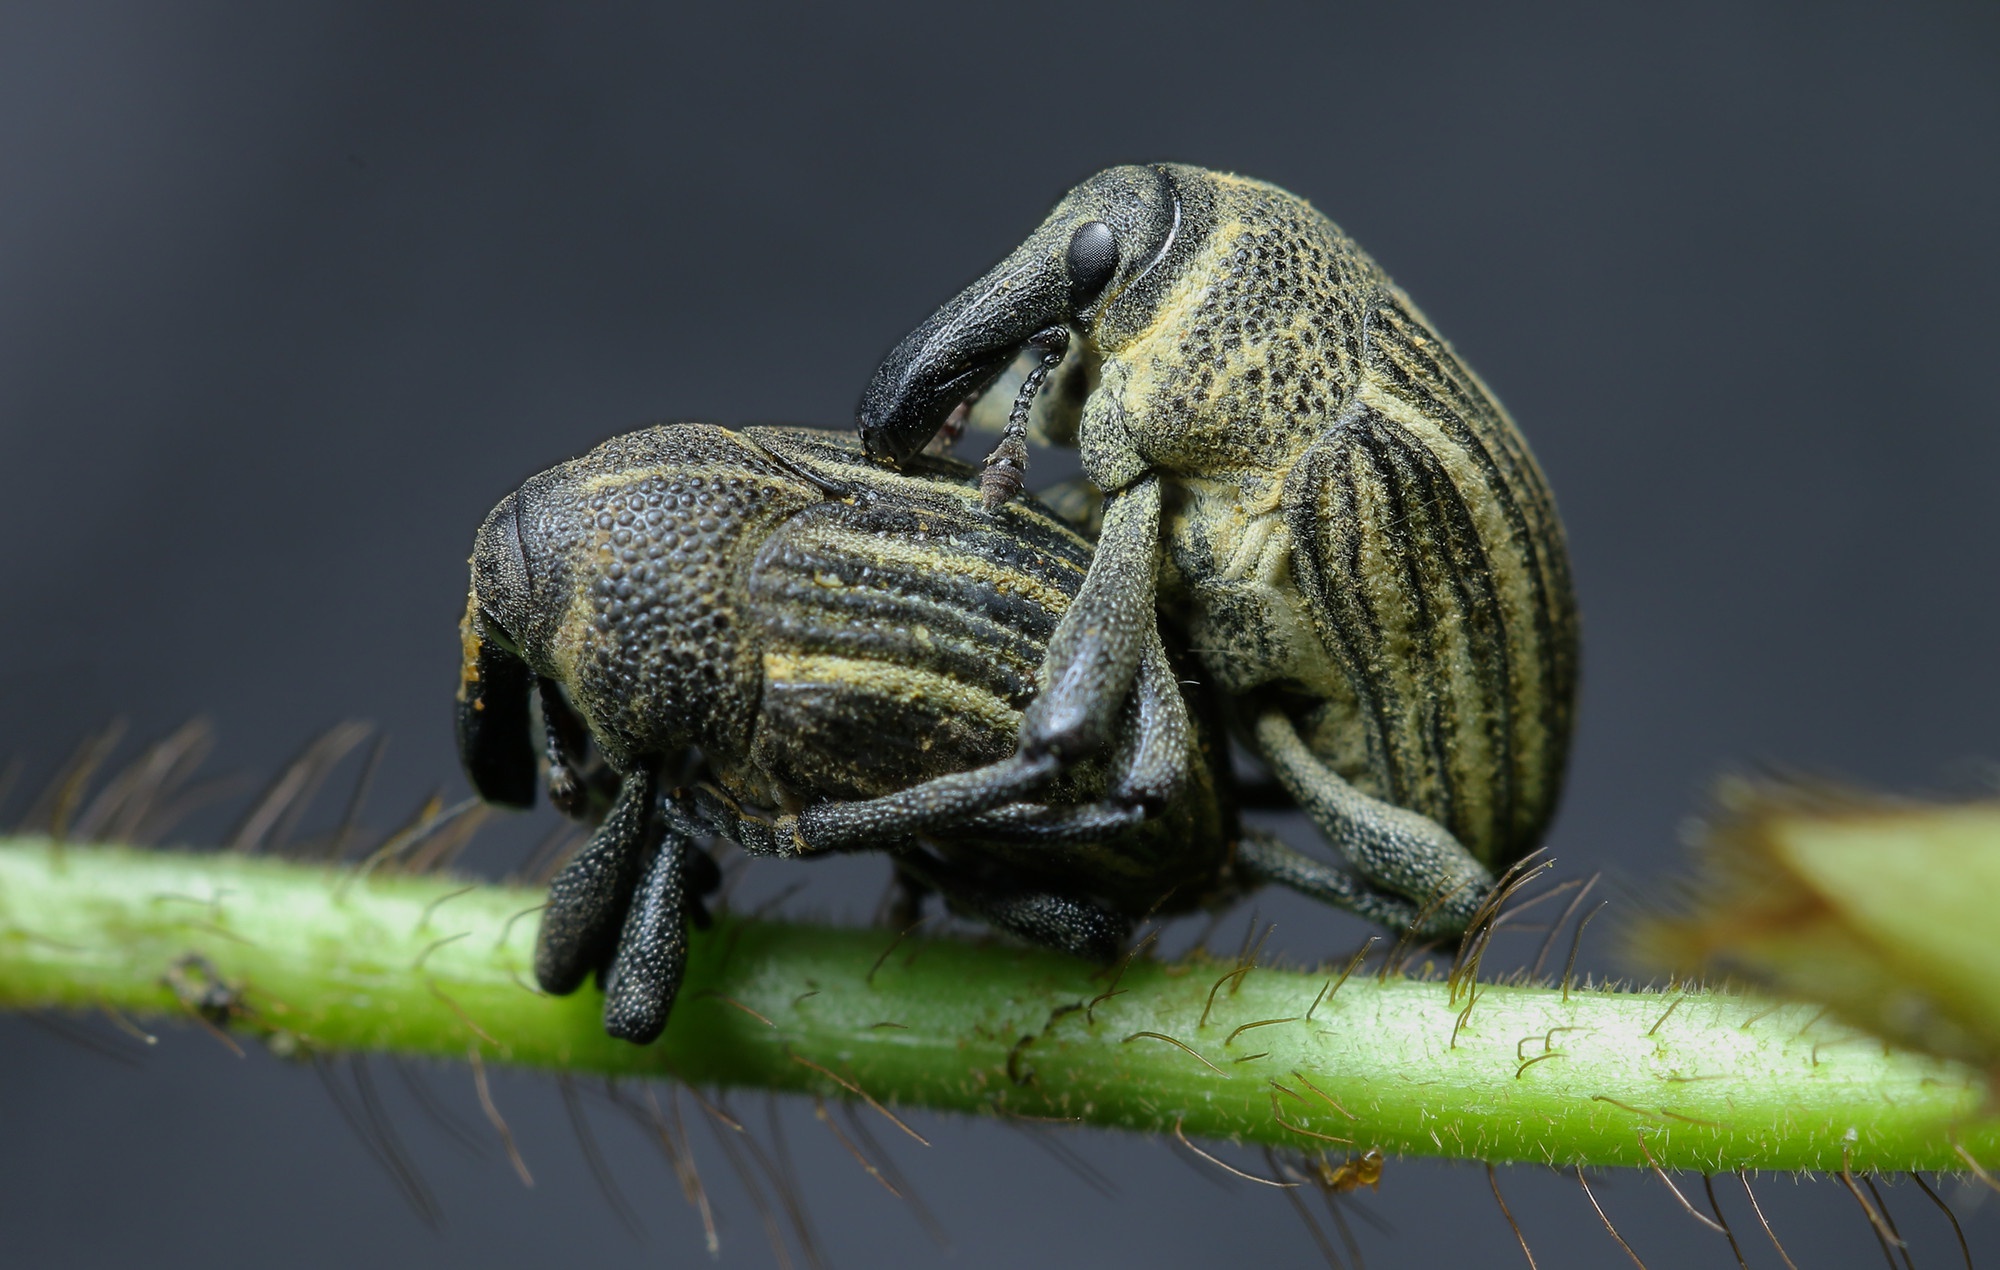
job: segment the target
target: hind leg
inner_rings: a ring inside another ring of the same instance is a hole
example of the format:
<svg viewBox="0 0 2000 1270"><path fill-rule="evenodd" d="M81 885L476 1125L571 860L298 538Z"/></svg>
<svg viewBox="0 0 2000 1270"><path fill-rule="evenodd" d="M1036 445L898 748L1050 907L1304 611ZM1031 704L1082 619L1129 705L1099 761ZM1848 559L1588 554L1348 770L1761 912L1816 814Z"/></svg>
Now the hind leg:
<svg viewBox="0 0 2000 1270"><path fill-rule="evenodd" d="M1254 719L1253 735L1257 751L1289 794L1366 883L1410 903L1413 916L1423 915L1418 934L1447 936L1464 930L1495 881L1489 871L1445 828L1427 817L1362 794L1323 763L1302 741L1290 719L1279 710L1269 708ZM1330 883L1287 883L1369 917L1357 903L1344 898L1341 886ZM1275 865L1286 877L1297 873L1296 869Z"/></svg>
<svg viewBox="0 0 2000 1270"><path fill-rule="evenodd" d="M1238 843L1235 861L1243 880L1250 885L1277 884L1395 930L1409 929L1419 916L1417 907L1407 900L1374 889L1352 873L1304 855L1270 834L1246 830Z"/></svg>
<svg viewBox="0 0 2000 1270"><path fill-rule="evenodd" d="M913 851L897 856L897 868L943 896L950 911L994 927L1036 945L1102 963L1114 960L1130 933L1129 920L1107 908L1055 893L1012 887L971 876L966 870L927 854Z"/></svg>

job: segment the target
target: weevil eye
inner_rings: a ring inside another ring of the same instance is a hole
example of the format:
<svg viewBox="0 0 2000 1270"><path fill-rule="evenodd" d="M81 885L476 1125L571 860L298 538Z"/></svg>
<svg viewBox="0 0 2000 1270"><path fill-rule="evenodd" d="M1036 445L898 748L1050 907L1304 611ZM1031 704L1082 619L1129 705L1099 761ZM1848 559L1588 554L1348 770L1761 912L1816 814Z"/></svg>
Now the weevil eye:
<svg viewBox="0 0 2000 1270"><path fill-rule="evenodd" d="M1117 240L1110 226L1100 221L1091 221L1080 226L1073 234L1068 246L1066 261L1069 283L1069 297L1073 308L1079 308L1093 300L1100 294L1114 273L1118 260Z"/></svg>

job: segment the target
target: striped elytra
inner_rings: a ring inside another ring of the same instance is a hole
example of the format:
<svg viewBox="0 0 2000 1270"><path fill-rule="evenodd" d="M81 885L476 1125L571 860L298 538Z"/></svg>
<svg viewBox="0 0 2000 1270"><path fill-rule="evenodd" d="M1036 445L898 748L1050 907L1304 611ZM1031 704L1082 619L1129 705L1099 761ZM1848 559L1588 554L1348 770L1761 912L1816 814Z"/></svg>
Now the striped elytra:
<svg viewBox="0 0 2000 1270"><path fill-rule="evenodd" d="M1111 397L1085 405L1082 432L1114 420L1150 465L1179 475L1196 512L1177 517L1167 543L1202 648L1236 648L1225 619L1252 606L1291 635L1258 666L1227 665L1225 678L1238 692L1281 691L1320 755L1360 790L1433 818L1490 867L1502 867L1537 845L1558 802L1572 725L1578 636L1564 535L1543 475L1511 418L1408 299L1351 239L1302 200L1264 183L1176 168L1181 187L1206 187L1200 248L1125 342L1100 349ZM1319 649L1296 647L1309 631L1337 675L1310 679ZM1275 538L1289 546L1282 573L1269 568Z"/></svg>

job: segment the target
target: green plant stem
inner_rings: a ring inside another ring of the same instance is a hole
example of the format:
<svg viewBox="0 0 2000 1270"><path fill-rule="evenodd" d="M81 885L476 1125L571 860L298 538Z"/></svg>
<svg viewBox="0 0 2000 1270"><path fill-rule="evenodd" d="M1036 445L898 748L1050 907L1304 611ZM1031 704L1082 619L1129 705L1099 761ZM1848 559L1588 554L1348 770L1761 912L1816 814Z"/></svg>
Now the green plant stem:
<svg viewBox="0 0 2000 1270"><path fill-rule="evenodd" d="M546 1069L869 1097L881 1105L1034 1117L1310 1150L1359 1148L1463 1158L1720 1170L1962 1169L1955 1145L1983 1161L2000 1159L2000 1130L1982 1080L1965 1067L1900 1051L1828 1021L1818 1009L1708 992L1622 992L1482 984L1469 1013L1444 983L1358 973L1330 991L1339 970L1302 973L1199 959L1172 965L1136 960L1119 975L1056 956L988 943L894 937L884 931L727 919L699 938L667 1036L641 1048L602 1035L595 991L549 999L527 985L538 894L444 877L374 876L275 859L72 846L0 839L0 1006L27 1009L107 1007L134 1016L187 1015L188 957L204 957L241 998L233 1030L263 1037L282 1053L360 1051L484 1059Z"/></svg>

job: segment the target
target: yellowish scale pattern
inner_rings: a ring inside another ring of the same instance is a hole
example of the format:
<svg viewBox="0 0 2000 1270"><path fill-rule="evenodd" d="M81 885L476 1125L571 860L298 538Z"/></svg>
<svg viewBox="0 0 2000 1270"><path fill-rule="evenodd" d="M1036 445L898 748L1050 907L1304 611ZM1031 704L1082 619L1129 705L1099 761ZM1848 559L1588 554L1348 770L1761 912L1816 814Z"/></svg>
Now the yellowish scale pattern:
<svg viewBox="0 0 2000 1270"><path fill-rule="evenodd" d="M1543 477L1518 430L1486 389L1359 246L1304 201L1262 181L1174 168L1183 185L1211 199L1209 234L1140 330L1104 348L1103 401L1091 404L1084 429L1111 420L1176 491L1168 515L1169 598L1190 608L1196 644L1216 679L1237 695L1266 687L1300 694L1293 717L1319 757L1363 789L1439 821L1482 860L1501 865L1533 847L1554 810L1569 741L1577 665L1577 633L1562 531ZM1276 542L1289 552L1288 568L1274 569L1258 547Z"/></svg>

